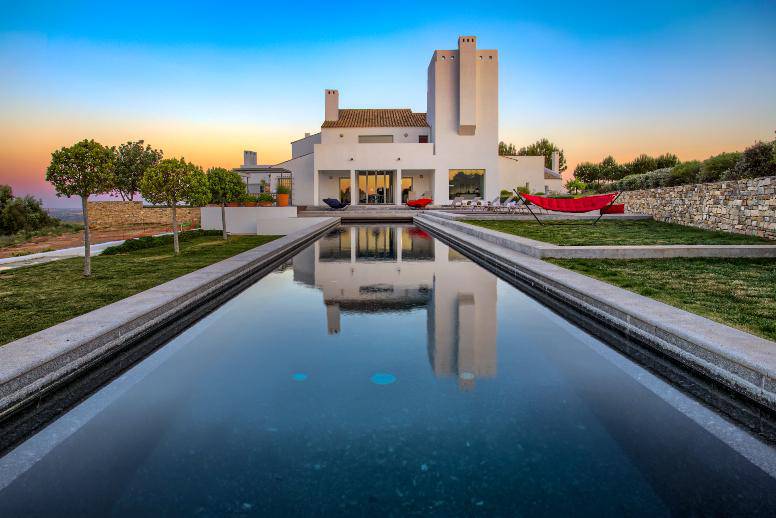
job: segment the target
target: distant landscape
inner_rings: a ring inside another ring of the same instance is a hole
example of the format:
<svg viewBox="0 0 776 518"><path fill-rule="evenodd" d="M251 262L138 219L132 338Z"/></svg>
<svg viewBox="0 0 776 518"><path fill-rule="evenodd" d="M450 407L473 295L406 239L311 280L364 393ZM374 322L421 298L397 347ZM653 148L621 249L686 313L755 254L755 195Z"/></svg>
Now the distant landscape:
<svg viewBox="0 0 776 518"><path fill-rule="evenodd" d="M45 208L46 212L51 216L56 218L62 221L69 222L82 222L83 214L81 209L77 208Z"/></svg>

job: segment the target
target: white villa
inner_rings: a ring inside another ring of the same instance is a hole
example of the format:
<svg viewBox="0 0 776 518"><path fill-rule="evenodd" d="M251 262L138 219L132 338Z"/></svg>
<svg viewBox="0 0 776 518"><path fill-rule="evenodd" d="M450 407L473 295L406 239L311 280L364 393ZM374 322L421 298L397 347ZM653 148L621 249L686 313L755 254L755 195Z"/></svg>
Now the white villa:
<svg viewBox="0 0 776 518"><path fill-rule="evenodd" d="M403 204L409 199L430 197L436 205L449 204L455 197L494 199L503 190L527 185L531 192L562 192L562 186L557 157L553 157L553 169L545 169L543 156L498 156L498 51L477 49L476 36L460 36L457 50L435 50L428 67L427 113L418 113L406 108L356 109L340 108L338 90L325 89L325 116L319 133L309 134L291 143L292 159L272 166L258 166L255 151L245 151L243 166L235 169L245 178L250 192L274 191L278 182L292 182L292 202L296 205L321 205L324 198L334 198L354 204Z"/></svg>

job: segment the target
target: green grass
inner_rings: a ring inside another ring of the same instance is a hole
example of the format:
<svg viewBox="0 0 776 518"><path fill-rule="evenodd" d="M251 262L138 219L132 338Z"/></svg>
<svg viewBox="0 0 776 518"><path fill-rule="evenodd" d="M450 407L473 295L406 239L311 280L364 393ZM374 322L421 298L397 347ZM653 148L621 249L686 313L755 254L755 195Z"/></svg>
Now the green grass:
<svg viewBox="0 0 776 518"><path fill-rule="evenodd" d="M82 276L83 258L76 258L0 272L0 344L6 343L127 297L185 274L270 241L279 236L231 236L227 242L216 236L201 235L181 242L181 254L177 257L172 254L172 245L166 243L153 247L107 256L97 256L92 259L92 275L89 279Z"/></svg>
<svg viewBox="0 0 776 518"><path fill-rule="evenodd" d="M776 244L776 241L745 235L703 230L697 228L649 220L602 220L593 226L591 221L545 221L543 226L534 221L467 220L466 222L486 228L553 244L566 246L579 245L657 245L702 244L709 245L732 244Z"/></svg>
<svg viewBox="0 0 776 518"><path fill-rule="evenodd" d="M59 222L60 223L32 231L23 231L13 234L6 234L0 235L0 248L21 244L31 240L36 237L49 236L56 236L68 233L75 233L83 230L83 225L75 223Z"/></svg>
<svg viewBox="0 0 776 518"><path fill-rule="evenodd" d="M776 259L741 259L679 258L677 259L604 260L598 259L547 259L553 263L705 317L746 331L776 341Z"/></svg>

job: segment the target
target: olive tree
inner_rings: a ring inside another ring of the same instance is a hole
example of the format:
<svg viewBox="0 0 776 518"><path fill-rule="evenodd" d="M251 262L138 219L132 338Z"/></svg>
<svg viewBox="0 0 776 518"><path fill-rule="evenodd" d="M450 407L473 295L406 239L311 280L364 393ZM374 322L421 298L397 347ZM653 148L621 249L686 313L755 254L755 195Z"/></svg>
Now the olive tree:
<svg viewBox="0 0 776 518"><path fill-rule="evenodd" d="M219 167L214 167L207 170L207 176L211 203L216 203L220 204L221 208L223 239L227 240L226 219L226 213L225 209L226 203L239 200L246 192L246 186L241 177L235 172Z"/></svg>
<svg viewBox="0 0 776 518"><path fill-rule="evenodd" d="M210 194L206 175L200 167L181 159L163 159L162 161L148 169L143 176L139 186L141 195L150 202L156 204L165 204L170 207L173 233L174 254L179 254L180 250L179 246L178 229L176 210L178 204L183 202L195 206L200 206L208 203Z"/></svg>
<svg viewBox="0 0 776 518"><path fill-rule="evenodd" d="M82 203L84 231L84 276L89 276L91 272L90 247L90 233L87 201L89 196L107 193L113 190L115 186L114 166L115 160L115 150L100 144L92 140L84 140L69 147L64 147L57 151L53 152L51 162L47 169L46 178L55 187L57 196L80 196Z"/></svg>
<svg viewBox="0 0 776 518"><path fill-rule="evenodd" d="M139 184L146 170L155 165L163 158L163 151L154 149L149 145L144 146L144 140L126 142L119 146L116 153L115 174L115 192L124 200L133 200L134 196L139 190Z"/></svg>

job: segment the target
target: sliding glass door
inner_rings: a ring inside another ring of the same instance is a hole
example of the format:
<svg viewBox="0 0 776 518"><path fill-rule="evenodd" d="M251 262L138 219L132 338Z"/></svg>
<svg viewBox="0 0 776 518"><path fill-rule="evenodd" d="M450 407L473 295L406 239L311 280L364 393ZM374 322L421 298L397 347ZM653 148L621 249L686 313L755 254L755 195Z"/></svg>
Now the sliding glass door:
<svg viewBox="0 0 776 518"><path fill-rule="evenodd" d="M395 171L375 170L377 171L357 171L358 178L359 200L359 204L390 204L394 203L394 193L393 180Z"/></svg>

